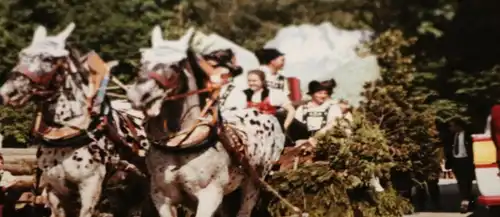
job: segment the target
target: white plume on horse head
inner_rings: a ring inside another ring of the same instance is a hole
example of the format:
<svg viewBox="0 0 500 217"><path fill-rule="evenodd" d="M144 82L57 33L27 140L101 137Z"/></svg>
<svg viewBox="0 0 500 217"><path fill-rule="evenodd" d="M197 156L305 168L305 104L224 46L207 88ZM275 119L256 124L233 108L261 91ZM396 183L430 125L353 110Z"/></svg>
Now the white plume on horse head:
<svg viewBox="0 0 500 217"><path fill-rule="evenodd" d="M75 23L73 22L71 22L64 30L57 35L57 37L60 41L63 45L64 44L69 36L73 31L75 28Z"/></svg>
<svg viewBox="0 0 500 217"><path fill-rule="evenodd" d="M39 25L35 31L33 37L31 44L32 45L39 43L45 39L46 36L47 38L47 31L45 27L41 25Z"/></svg>
<svg viewBox="0 0 500 217"><path fill-rule="evenodd" d="M152 33L151 40L152 48L154 49L158 48L159 49L163 48L168 49L182 50L182 48L178 45L180 45L179 41L169 40L164 40L163 37L163 33L161 27L158 25L157 25L153 28Z"/></svg>
<svg viewBox="0 0 500 217"><path fill-rule="evenodd" d="M48 36L46 28L43 26L38 26L34 33L33 38L31 44L21 52L28 54L36 55L44 53L54 57L60 57L68 55L69 53L65 48L66 41L67 39L75 28L75 25L72 21L66 28L57 35L53 36Z"/></svg>
<svg viewBox="0 0 500 217"><path fill-rule="evenodd" d="M188 49L190 38L194 36L195 30L192 26L186 32L180 39L175 41L173 40L164 40L163 37L163 33L161 27L157 24L153 29L152 31L151 42L153 48L168 47L172 47L183 48Z"/></svg>
<svg viewBox="0 0 500 217"><path fill-rule="evenodd" d="M182 37L179 41L180 41L180 43L186 46L187 46L187 48L189 47L189 43L192 37L194 36L195 30L193 27L190 27Z"/></svg>
<svg viewBox="0 0 500 217"><path fill-rule="evenodd" d="M158 25L157 25L153 28L152 32L151 41L153 49L154 47L158 47L162 44L163 40L163 35L161 27Z"/></svg>
<svg viewBox="0 0 500 217"><path fill-rule="evenodd" d="M107 65L109 69L111 69L115 67L119 64L119 60L112 60L114 61L110 61L106 62L106 66Z"/></svg>
<svg viewBox="0 0 500 217"><path fill-rule="evenodd" d="M141 62L150 62L152 68L155 63L173 63L181 60L186 57L186 52L189 47L189 42L191 38L194 34L194 27L189 28L187 32L178 40L164 40L162 31L161 26L157 25L152 29L151 42L151 48L144 48L140 49L142 54L142 58Z"/></svg>

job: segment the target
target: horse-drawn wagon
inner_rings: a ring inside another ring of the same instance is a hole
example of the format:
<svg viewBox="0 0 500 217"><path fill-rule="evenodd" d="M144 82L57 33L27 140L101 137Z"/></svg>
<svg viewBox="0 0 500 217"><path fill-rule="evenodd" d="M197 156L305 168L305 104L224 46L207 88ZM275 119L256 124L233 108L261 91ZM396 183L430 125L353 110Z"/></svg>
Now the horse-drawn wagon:
<svg viewBox="0 0 500 217"><path fill-rule="evenodd" d="M4 148L2 151L2 171L0 174L0 187L0 216L43 216L45 207L44 206L44 197L40 196L40 192L37 187L36 180L37 169L35 167L35 155L36 149L27 148L27 149Z"/></svg>

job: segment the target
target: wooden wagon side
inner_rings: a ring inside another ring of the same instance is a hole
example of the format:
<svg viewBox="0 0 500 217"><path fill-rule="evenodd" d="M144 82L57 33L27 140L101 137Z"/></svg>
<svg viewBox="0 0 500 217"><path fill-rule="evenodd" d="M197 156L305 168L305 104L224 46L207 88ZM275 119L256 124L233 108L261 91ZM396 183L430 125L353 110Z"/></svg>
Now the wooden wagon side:
<svg viewBox="0 0 500 217"><path fill-rule="evenodd" d="M0 217L5 216L43 216L44 205L46 201L43 196L35 196L35 184L36 152L35 148L22 149L10 148L3 148L1 152L4 158L4 170L13 174L17 181L15 184L7 189L3 188L0 189ZM35 212L33 208L37 207Z"/></svg>

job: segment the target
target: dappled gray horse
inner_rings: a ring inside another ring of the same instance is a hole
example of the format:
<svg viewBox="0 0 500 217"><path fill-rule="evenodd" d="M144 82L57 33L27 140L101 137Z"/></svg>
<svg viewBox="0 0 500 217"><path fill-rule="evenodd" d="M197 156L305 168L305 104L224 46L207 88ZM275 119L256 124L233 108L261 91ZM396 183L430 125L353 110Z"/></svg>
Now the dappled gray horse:
<svg viewBox="0 0 500 217"><path fill-rule="evenodd" d="M184 204L188 201L197 201L196 217L212 216L221 203L224 196L241 186L243 198L238 217L249 217L259 195L259 190L254 181L235 164L221 142L221 133L225 133L221 120L213 117L218 112L212 112L208 118L201 118L202 110L205 100L199 97L195 90L204 89L203 78L207 75L201 69L196 56L188 50L189 42L194 30L190 29L179 41L163 40L161 29L156 26L152 33L152 47L142 50L142 69L137 80L128 91L128 97L135 108L143 111L146 116L146 131L153 143L146 157L146 162L151 178L151 196L161 217L177 216L175 205ZM255 110L234 111L229 124L244 145L251 165L258 169L262 176L269 172L273 162L277 161L284 147L285 137L275 117L260 114Z"/></svg>
<svg viewBox="0 0 500 217"><path fill-rule="evenodd" d="M45 192L52 212L52 216L71 216L90 217L93 213L101 194L101 187L107 171L106 166L111 160L120 162L117 154L132 156L141 150L145 151L149 145L144 133L139 124L135 123L126 116L111 108L109 100L105 99L98 107L100 108L94 115L96 98L100 82L96 82L95 75L91 73L92 68L98 67L95 62L95 53L88 56L82 61L72 55L65 47L66 40L75 27L72 22L60 34L53 36L48 36L45 28L41 25L36 29L31 44L20 52L19 61L8 78L0 88L0 100L3 104L17 107L23 106L30 100L36 103L38 112L33 132L41 145L37 153L37 163L42 172L42 182L46 184ZM79 214L69 214L75 211L73 204L77 198L69 198L74 193L80 193L81 207ZM109 66L101 64L104 69L109 70Z"/></svg>

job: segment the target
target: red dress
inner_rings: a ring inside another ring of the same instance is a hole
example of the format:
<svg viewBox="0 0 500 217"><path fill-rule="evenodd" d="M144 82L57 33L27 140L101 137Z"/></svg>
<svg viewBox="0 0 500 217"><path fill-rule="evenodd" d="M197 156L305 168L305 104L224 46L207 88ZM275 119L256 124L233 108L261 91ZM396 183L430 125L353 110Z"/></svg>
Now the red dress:
<svg viewBox="0 0 500 217"><path fill-rule="evenodd" d="M266 114L275 115L277 110L274 106L271 105L269 97L267 97L262 101L257 103L249 101L248 103L247 101L247 107L250 108L254 108L261 112L262 113Z"/></svg>

